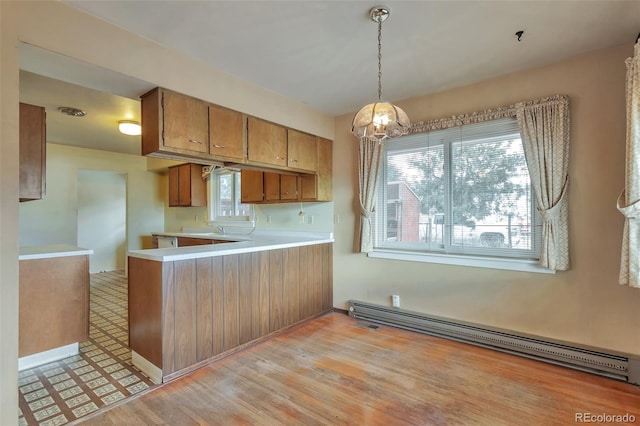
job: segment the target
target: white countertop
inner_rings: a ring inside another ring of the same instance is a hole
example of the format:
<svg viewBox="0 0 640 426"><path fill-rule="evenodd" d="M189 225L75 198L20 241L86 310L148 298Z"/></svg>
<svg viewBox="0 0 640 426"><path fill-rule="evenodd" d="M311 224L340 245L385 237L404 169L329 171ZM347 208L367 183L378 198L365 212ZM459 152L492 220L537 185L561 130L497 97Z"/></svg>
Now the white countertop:
<svg viewBox="0 0 640 426"><path fill-rule="evenodd" d="M169 261L182 260L270 250L334 242L332 233L282 231L258 230L249 235L245 234L191 233L169 233L163 232L153 233L153 235L176 236L199 238L209 238L217 240L225 239L237 242L210 244L172 248L163 248L143 250L133 250L128 252L128 256L144 259L164 262Z"/></svg>
<svg viewBox="0 0 640 426"><path fill-rule="evenodd" d="M65 244L57 244L53 245L31 246L19 247L19 260L25 260L49 258L85 255L93 254L93 250L87 249Z"/></svg>
<svg viewBox="0 0 640 426"><path fill-rule="evenodd" d="M211 233L185 232L153 232L152 236L184 237L191 238L207 239L216 240L228 240L233 242L242 241L250 241L253 239L251 237L245 234L230 234L228 233L222 234L210 232Z"/></svg>

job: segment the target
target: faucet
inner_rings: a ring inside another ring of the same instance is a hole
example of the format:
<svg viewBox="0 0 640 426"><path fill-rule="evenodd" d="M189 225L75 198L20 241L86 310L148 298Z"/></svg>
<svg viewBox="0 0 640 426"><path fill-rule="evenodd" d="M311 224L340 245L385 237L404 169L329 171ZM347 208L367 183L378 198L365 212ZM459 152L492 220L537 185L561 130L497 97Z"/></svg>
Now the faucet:
<svg viewBox="0 0 640 426"><path fill-rule="evenodd" d="M224 227L219 225L213 225L219 232L219 233L223 235L226 234L226 231Z"/></svg>

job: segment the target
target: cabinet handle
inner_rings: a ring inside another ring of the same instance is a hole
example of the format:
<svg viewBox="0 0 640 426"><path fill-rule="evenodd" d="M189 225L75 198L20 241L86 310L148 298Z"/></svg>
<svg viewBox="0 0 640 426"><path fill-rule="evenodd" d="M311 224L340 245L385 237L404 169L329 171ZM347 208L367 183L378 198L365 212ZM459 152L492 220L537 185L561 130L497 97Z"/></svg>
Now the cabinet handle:
<svg viewBox="0 0 640 426"><path fill-rule="evenodd" d="M203 143L197 140L189 139L190 144L191 143L201 144Z"/></svg>
<svg viewBox="0 0 640 426"><path fill-rule="evenodd" d="M213 147L214 148L225 148L225 146L223 145L214 144Z"/></svg>
<svg viewBox="0 0 640 426"><path fill-rule="evenodd" d="M291 162L297 163L299 161L296 159L291 159Z"/></svg>
<svg viewBox="0 0 640 426"><path fill-rule="evenodd" d="M286 158L277 155L276 157L275 155L275 159L279 160L283 160Z"/></svg>

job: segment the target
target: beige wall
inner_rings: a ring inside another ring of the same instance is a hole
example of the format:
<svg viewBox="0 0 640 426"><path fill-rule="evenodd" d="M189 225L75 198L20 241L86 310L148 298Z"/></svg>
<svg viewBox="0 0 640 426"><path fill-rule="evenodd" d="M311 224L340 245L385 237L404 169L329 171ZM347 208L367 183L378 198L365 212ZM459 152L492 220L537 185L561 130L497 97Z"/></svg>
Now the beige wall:
<svg viewBox="0 0 640 426"><path fill-rule="evenodd" d="M351 115L335 119L334 170L334 207L341 220L335 227L334 305L343 308L350 298L386 304L391 293L401 294L405 308L639 354L640 336L636 328L640 318L640 292L616 284L622 218L615 208L615 199L623 184L622 169L624 150L624 59L631 54L631 46L623 46L547 67L513 75L401 103L413 121L441 117L559 93L569 94L572 101L572 129L570 211L572 270L554 276L371 259L352 252L357 208L356 145L349 133ZM0 183L0 346L0 425L17 423L17 368L18 126L18 48L21 41L279 123L334 140L334 120L302 104L280 97L84 14L60 2L0 1Z"/></svg>
<svg viewBox="0 0 640 426"><path fill-rule="evenodd" d="M353 253L354 233L357 223L357 159L356 142L349 132L351 115L337 118L334 151L334 180L335 210L342 218L335 226L336 241L334 251L334 305L342 309L350 298L390 306L390 294L399 294L405 309L606 348L640 354L640 291L617 284L623 218L616 208L616 199L623 186L625 135L624 83L626 70L624 60L633 53L630 44L597 52L545 67L514 74L399 103L414 122L481 110L561 93L569 95L571 102L570 186L569 191L571 270L552 275L375 259Z"/></svg>
<svg viewBox="0 0 640 426"><path fill-rule="evenodd" d="M12 425L17 423L17 370L18 336L17 332L18 316L18 201L18 95L17 90L19 82L18 75L18 44L12 34L15 32L15 23L5 9L5 4L0 1L0 94L0 162L0 314L0 424Z"/></svg>
<svg viewBox="0 0 640 426"><path fill-rule="evenodd" d="M62 243L76 245L78 241L78 171L83 170L108 171L126 175L127 185L126 203L127 207L127 250L143 249L143 239L148 238L151 232L164 229L164 180L160 174L147 171L147 163L145 157L47 143L47 196L42 200L20 203L19 210L19 245L57 244Z"/></svg>
<svg viewBox="0 0 640 426"><path fill-rule="evenodd" d="M320 113L301 103L292 101L211 68L206 65L82 13L61 2L53 1L0 1L0 94L0 180L3 186L0 195L0 340L0 425L11 425L17 423L17 304L18 262L17 258L18 236L18 86L18 50L21 41L190 95L333 140L333 118Z"/></svg>
<svg viewBox="0 0 640 426"><path fill-rule="evenodd" d="M301 204L305 215L302 219L299 215L301 208L300 203L291 203L256 205L255 210L256 228L264 230L280 230L314 232L333 232L333 202L311 203L306 202ZM168 207L165 201L165 232L179 232L184 227L205 227L208 214L207 207ZM313 223L309 223L309 216L313 216ZM270 215L271 221L267 221Z"/></svg>

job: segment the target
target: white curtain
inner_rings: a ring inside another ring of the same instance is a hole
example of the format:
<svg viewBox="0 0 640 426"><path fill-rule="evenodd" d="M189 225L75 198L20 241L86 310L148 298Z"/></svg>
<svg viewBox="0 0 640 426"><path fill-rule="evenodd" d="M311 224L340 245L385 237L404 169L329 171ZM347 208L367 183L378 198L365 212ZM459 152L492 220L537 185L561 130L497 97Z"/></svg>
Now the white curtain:
<svg viewBox="0 0 640 426"><path fill-rule="evenodd" d="M362 137L359 143L359 196L361 209L360 226L360 252L367 253L373 251L372 219L375 203L382 149L382 145L376 138Z"/></svg>
<svg viewBox="0 0 640 426"><path fill-rule="evenodd" d="M543 220L542 241L539 264L545 268L564 271L569 269L568 210L567 196L569 148L569 104L567 96L560 96L552 100L538 101L516 104L516 115L520 129L527 164L531 178L537 208Z"/></svg>
<svg viewBox="0 0 640 426"><path fill-rule="evenodd" d="M640 43L636 43L634 50L634 57L627 59L626 104L627 109L625 187L619 197L617 204L619 210L625 217L620 267L619 284L640 287Z"/></svg>

